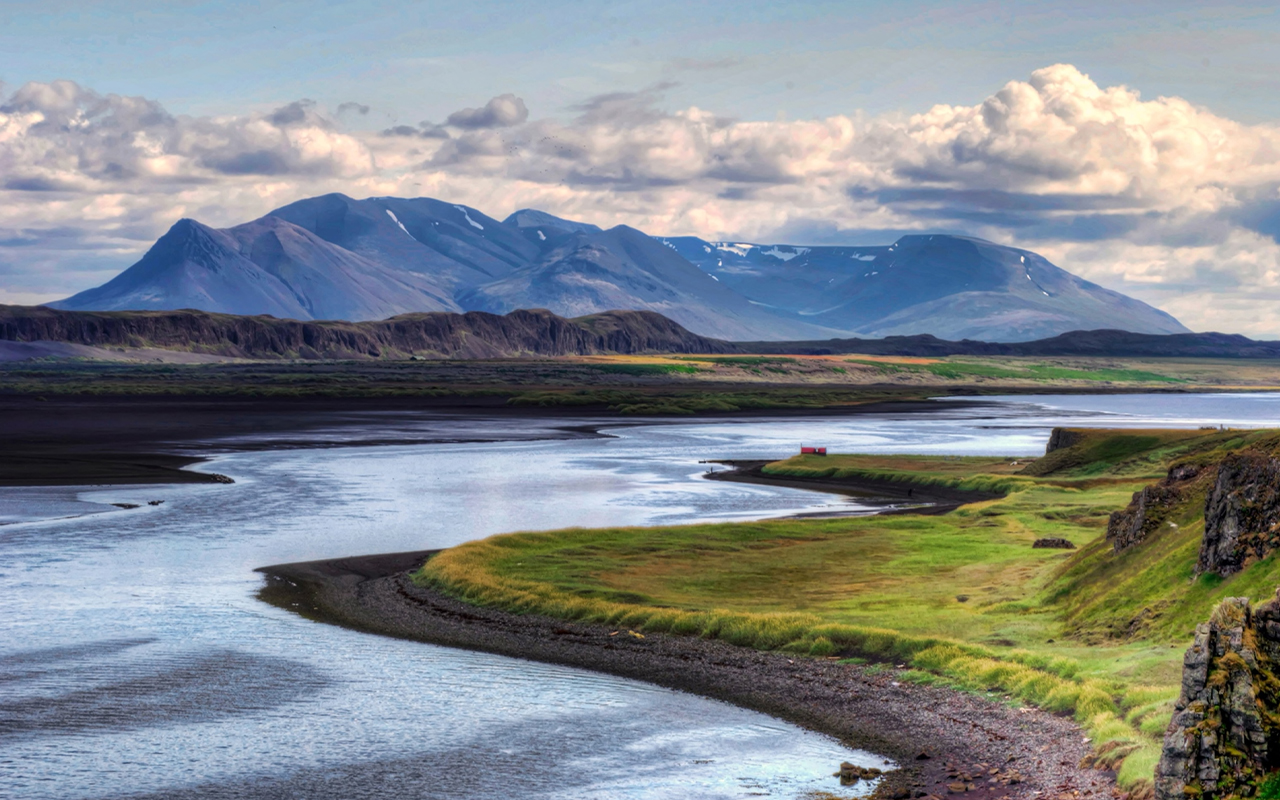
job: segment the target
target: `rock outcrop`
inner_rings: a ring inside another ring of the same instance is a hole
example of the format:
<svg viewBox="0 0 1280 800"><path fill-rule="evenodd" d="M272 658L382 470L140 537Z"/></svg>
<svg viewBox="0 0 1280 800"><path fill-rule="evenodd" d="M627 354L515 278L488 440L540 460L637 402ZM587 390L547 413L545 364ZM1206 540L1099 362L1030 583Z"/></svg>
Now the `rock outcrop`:
<svg viewBox="0 0 1280 800"><path fill-rule="evenodd" d="M1226 578L1280 548L1280 459L1268 453L1252 451L1230 453L1214 467L1192 464L1175 464L1164 479L1137 492L1125 509L1112 513L1108 523L1106 538L1117 554L1140 544L1170 522L1170 511L1205 491L1203 538L1194 574L1213 573Z"/></svg>
<svg viewBox="0 0 1280 800"><path fill-rule="evenodd" d="M1226 598L1206 622L1197 627L1193 644L1185 655L1181 692L1164 739L1162 755L1155 772L1155 800L1181 800L1254 796L1266 775L1280 766L1280 680L1275 671L1280 662L1280 589L1277 597L1253 609L1246 598Z"/></svg>
<svg viewBox="0 0 1280 800"><path fill-rule="evenodd" d="M1046 446L1045 454L1047 455L1059 450L1068 448L1078 443L1082 440L1083 436L1080 432L1071 429L1055 427L1052 430Z"/></svg>
<svg viewBox="0 0 1280 800"><path fill-rule="evenodd" d="M1240 571L1254 561L1265 557L1280 546L1280 460L1268 454L1247 451L1230 454L1219 465L1216 478L1206 497L1204 536L1196 567L1196 575L1209 572L1225 577Z"/></svg>
<svg viewBox="0 0 1280 800"><path fill-rule="evenodd" d="M1037 538L1032 545L1033 549L1076 549L1075 545L1067 539L1058 537Z"/></svg>
<svg viewBox="0 0 1280 800"><path fill-rule="evenodd" d="M1112 544L1114 553L1119 553L1143 542L1153 533L1166 523L1169 511L1184 500L1191 485L1202 472L1202 467L1189 464L1180 464L1172 467L1165 478L1158 483L1147 486L1133 495L1131 502L1125 509L1111 513L1105 539Z"/></svg>

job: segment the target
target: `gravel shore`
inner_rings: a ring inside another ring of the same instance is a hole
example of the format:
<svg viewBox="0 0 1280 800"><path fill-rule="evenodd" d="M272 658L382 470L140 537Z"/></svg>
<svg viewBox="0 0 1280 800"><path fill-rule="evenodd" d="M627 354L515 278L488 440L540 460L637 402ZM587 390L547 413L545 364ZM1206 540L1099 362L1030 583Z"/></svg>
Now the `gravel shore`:
<svg viewBox="0 0 1280 800"><path fill-rule="evenodd" d="M470 605L415 585L407 575L435 553L426 551L356 557L262 567L265 578L261 599L307 617L368 632L591 669L732 702L833 736L848 745L890 757L902 767L883 778L875 793L882 798L961 796L967 800L1010 798L1069 800L1118 794L1112 774L1079 766L1091 749L1081 729L1068 719L1010 704L998 694L982 696L900 681L896 665L857 666L828 659L789 657L691 637L648 634L533 615L518 615Z"/></svg>

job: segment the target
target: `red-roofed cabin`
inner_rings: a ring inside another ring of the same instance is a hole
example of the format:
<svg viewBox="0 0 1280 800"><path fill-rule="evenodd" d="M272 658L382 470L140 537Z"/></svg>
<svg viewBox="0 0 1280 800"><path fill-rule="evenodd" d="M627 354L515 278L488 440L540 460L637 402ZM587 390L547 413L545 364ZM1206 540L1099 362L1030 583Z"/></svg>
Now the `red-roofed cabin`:
<svg viewBox="0 0 1280 800"><path fill-rule="evenodd" d="M819 455L824 456L828 453L826 447L809 447L801 446L801 455Z"/></svg>

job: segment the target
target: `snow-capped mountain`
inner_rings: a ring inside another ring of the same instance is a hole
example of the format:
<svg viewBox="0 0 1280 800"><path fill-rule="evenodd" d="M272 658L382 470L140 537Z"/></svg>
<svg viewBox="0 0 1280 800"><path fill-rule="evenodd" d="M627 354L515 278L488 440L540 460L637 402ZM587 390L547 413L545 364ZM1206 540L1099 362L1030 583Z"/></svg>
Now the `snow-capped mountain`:
<svg viewBox="0 0 1280 800"><path fill-rule="evenodd" d="M1032 251L998 245L981 239L947 235L908 235L887 246L841 247L830 246L808 247L705 241L692 237L661 238L663 243L751 301L768 304L773 312L858 335L875 337L929 333L942 338L999 341L1023 341L1049 337L1072 330L1116 328L1149 333L1179 333L1188 331L1174 317L1146 304L1072 275Z"/></svg>
<svg viewBox="0 0 1280 800"><path fill-rule="evenodd" d="M363 200L332 194L292 203L252 222L219 231L192 220L180 220L135 264L105 284L49 306L79 310L172 309L180 308L307 319L372 320L412 311L507 311L517 308L546 308L565 317L616 309L656 310L699 334L737 340L821 339L834 337L929 333L942 337L1013 341L1046 337L1073 330L1123 327L1134 332L1169 333L1187 330L1172 317L1141 302L1080 279L1031 252L957 236L904 236L891 245L875 247L813 247L706 241L692 237L653 237L623 225L608 230L525 208L499 221L473 208L432 199L377 197Z"/></svg>

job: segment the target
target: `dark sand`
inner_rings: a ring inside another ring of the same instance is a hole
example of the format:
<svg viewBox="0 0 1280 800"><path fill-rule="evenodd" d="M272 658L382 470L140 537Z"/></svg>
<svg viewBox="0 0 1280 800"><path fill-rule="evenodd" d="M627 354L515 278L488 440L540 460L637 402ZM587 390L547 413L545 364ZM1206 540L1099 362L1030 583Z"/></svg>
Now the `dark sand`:
<svg viewBox="0 0 1280 800"><path fill-rule="evenodd" d="M834 736L848 745L891 757L903 767L886 778L877 790L879 797L939 797L960 792L965 799L1090 797L1115 794L1113 775L1079 766L1091 750L1080 729L1071 721L1041 711L1007 705L998 694L986 697L898 681L896 666L880 672L827 659L790 657L692 637L652 634L636 637L630 631L472 606L413 584L408 574L435 553L426 551L355 557L266 567L261 599L311 619L373 633L584 668L648 682L734 703Z"/></svg>
<svg viewBox="0 0 1280 800"><path fill-rule="evenodd" d="M330 398L260 399L240 397L139 397L53 396L45 398L12 395L0 397L0 435L5 457L0 460L0 486L228 482L226 477L182 469L204 460L204 454L229 448L213 443L224 437L269 436L267 444L240 444L235 449L323 446L309 436L309 431L344 427L369 429L369 412L415 417L436 409L428 398ZM409 440L378 441L365 436L343 443L348 445L411 444ZM504 411L481 403L467 411L490 414Z"/></svg>
<svg viewBox="0 0 1280 800"><path fill-rule="evenodd" d="M369 431L369 412L418 419L425 413L446 413L518 419L563 418L565 435L589 435L610 425L661 424L653 419L628 418L601 407L510 407L503 396L449 397L443 398L417 397L277 398L177 396L98 396L52 395L45 399L26 395L0 395L0 439L5 457L0 460L0 486L223 482L226 478L184 470L218 447L209 442L231 436L271 437L266 444L238 445L237 449L326 446L309 437L309 431L346 427ZM739 418L925 412L972 405L977 401L895 401L818 410L769 410L710 415ZM376 440L366 434L332 446L431 443L433 439ZM587 419L612 419L606 424L574 425ZM672 423L688 421L688 417L673 417Z"/></svg>

